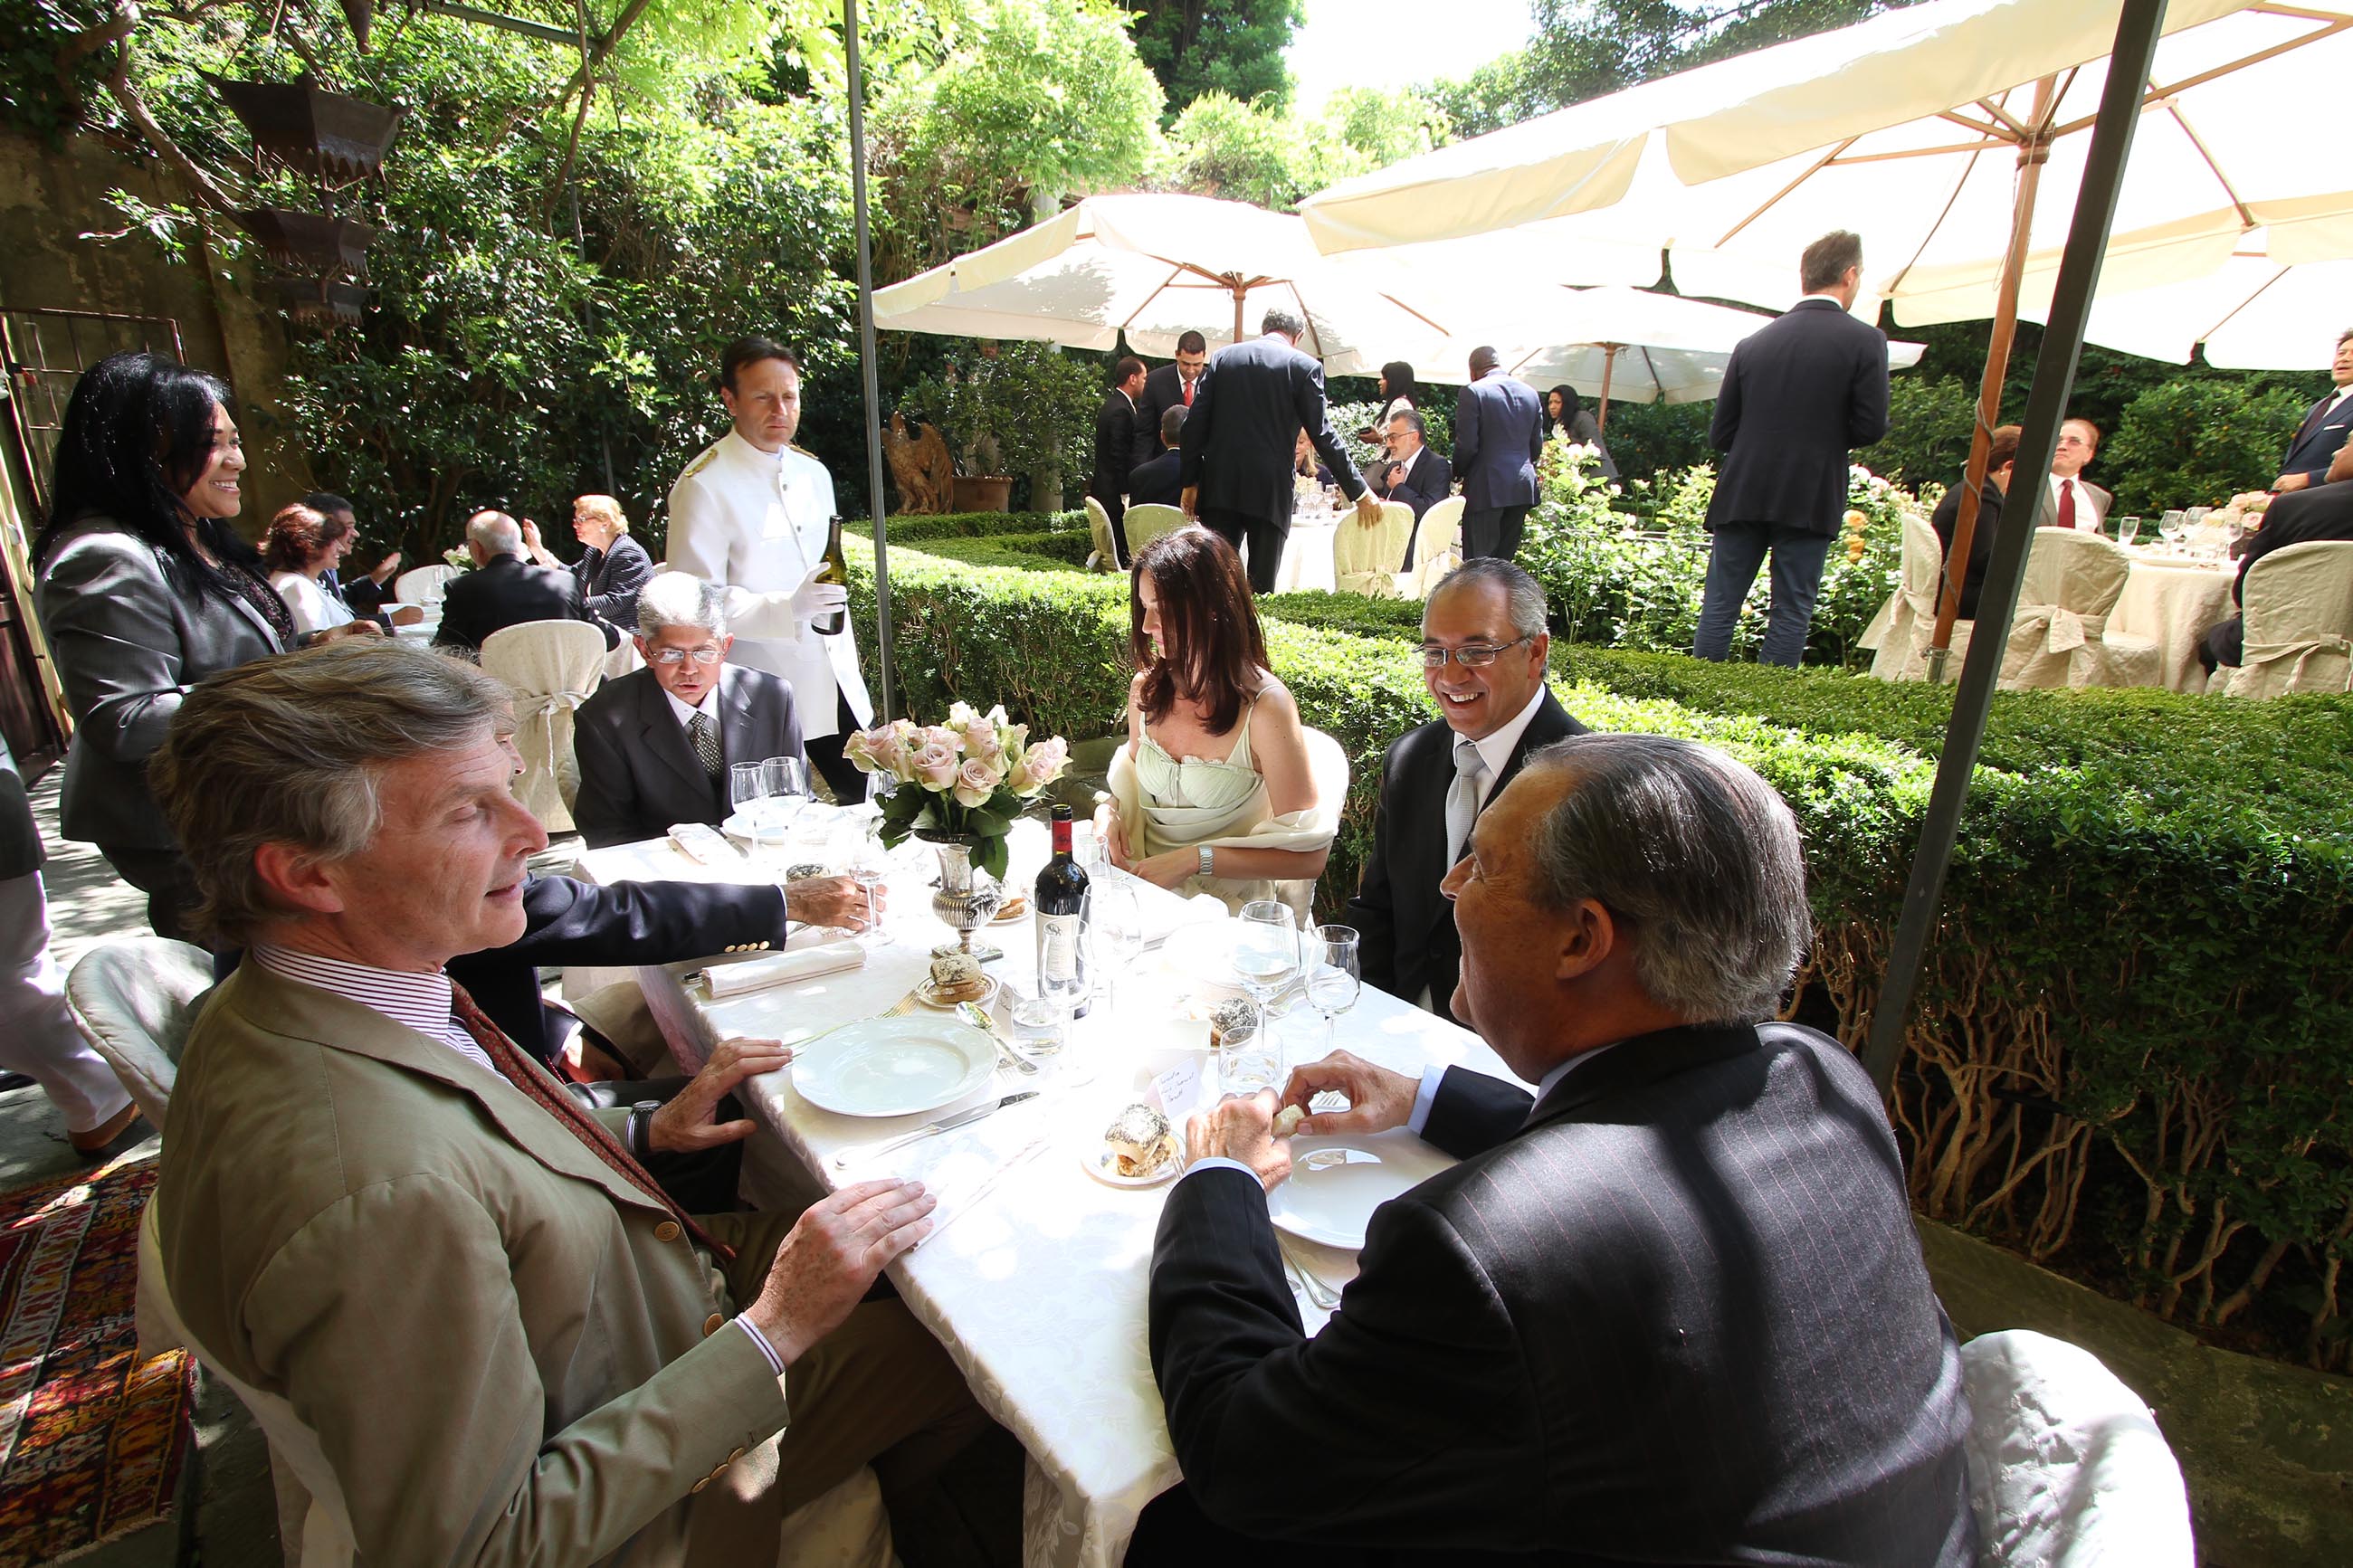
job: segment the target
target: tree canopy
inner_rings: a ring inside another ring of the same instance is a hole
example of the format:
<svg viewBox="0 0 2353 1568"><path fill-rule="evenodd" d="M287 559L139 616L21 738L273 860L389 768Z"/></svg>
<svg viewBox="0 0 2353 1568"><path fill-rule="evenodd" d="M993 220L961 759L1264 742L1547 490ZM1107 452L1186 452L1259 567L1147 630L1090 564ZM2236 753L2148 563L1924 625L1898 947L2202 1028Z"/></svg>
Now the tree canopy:
<svg viewBox="0 0 2353 1568"><path fill-rule="evenodd" d="M1289 104L1292 84L1282 53L1304 16L1303 0L1135 0L1134 37L1138 55L1158 79L1167 100L1163 124L1172 124L1185 108L1207 94L1216 93L1261 108L1279 111Z"/></svg>

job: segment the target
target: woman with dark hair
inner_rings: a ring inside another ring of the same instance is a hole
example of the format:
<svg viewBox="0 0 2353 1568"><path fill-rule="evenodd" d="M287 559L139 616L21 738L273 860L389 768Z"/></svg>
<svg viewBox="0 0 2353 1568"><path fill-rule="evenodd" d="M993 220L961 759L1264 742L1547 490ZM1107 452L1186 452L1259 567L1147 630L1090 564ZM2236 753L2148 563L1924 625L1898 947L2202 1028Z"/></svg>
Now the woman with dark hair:
<svg viewBox="0 0 2353 1568"><path fill-rule="evenodd" d="M1564 383L1552 388L1546 397L1547 438L1556 436L1575 444L1589 445L1596 449L1600 470L1605 479L1617 480L1620 475L1609 451L1594 415L1583 406L1578 393Z"/></svg>
<svg viewBox="0 0 2353 1568"><path fill-rule="evenodd" d="M1377 381L1382 405L1372 425L1357 432L1357 437L1379 446L1392 416L1398 412L1416 408L1419 392L1412 366L1408 362L1388 362L1382 367Z"/></svg>
<svg viewBox="0 0 2353 1568"><path fill-rule="evenodd" d="M208 676L295 646L300 635L285 603L264 578L259 556L230 527L241 506L240 476L246 465L225 386L213 377L153 353L111 355L83 374L69 403L58 453L53 509L34 550L38 612L77 726L62 785L62 834L95 843L120 876L149 895L149 921L160 936L185 937L181 913L195 896L184 861L147 787L143 770L189 689Z"/></svg>
<svg viewBox="0 0 2353 1568"><path fill-rule="evenodd" d="M356 621L350 606L327 591L322 580L324 574L338 567L356 542L356 528L347 514L325 513L301 502L281 509L272 519L261 549L262 564L270 573L269 581L284 600L300 634L309 635L348 626L362 636L380 629L374 621Z"/></svg>
<svg viewBox="0 0 2353 1568"><path fill-rule="evenodd" d="M1127 709L1129 741L1113 757L1103 835L1113 864L1159 886L1189 893L1208 890L1235 908L1251 900L1285 896L1274 882L1310 888L1328 858L1338 802L1319 803L1306 731L1291 694L1271 672L1255 605L1240 554L1222 537L1188 526L1155 542L1138 553L1131 577L1131 655L1137 668Z"/></svg>

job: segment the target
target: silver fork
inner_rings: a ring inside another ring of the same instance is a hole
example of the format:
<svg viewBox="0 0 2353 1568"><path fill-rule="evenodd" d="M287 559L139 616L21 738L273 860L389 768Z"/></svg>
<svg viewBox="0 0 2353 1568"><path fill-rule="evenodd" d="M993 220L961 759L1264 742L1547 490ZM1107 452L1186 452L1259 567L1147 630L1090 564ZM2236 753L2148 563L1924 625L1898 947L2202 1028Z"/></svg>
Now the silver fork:
<svg viewBox="0 0 2353 1568"><path fill-rule="evenodd" d="M1340 1298L1337 1291L1312 1270L1287 1247L1278 1246L1287 1268L1312 1303L1320 1310L1329 1311L1338 1308Z"/></svg>

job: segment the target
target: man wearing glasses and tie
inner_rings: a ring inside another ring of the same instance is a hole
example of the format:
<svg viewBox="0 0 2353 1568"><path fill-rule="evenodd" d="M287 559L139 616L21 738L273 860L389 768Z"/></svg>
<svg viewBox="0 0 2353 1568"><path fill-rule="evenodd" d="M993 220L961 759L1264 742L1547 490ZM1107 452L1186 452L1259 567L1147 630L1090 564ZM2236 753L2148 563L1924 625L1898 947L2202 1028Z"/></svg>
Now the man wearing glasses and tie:
<svg viewBox="0 0 2353 1568"><path fill-rule="evenodd" d="M678 823L722 824L730 812L729 764L776 757L805 758L792 685L777 676L725 662L731 645L723 589L688 573L666 572L650 578L638 596L637 647L648 668L607 682L580 708L574 739L580 780L574 817L590 847L659 837Z"/></svg>
<svg viewBox="0 0 2353 1568"><path fill-rule="evenodd" d="M1500 558L1477 558L1465 562L1430 595L1422 620L1421 651L1425 678L1442 716L1395 741L1386 756L1372 850L1347 918L1360 933L1364 980L1448 1019L1461 955L1451 905L1440 893L1441 880L1461 855L1478 814L1518 772L1527 754L1587 729L1566 711L1544 683L1549 644L1544 591L1526 572Z"/></svg>

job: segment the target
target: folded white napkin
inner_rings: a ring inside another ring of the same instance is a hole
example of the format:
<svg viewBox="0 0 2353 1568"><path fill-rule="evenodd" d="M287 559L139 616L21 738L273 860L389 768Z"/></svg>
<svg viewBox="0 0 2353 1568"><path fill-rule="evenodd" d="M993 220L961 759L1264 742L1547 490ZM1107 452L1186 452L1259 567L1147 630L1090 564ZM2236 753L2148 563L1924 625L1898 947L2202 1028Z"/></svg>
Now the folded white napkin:
<svg viewBox="0 0 2353 1568"><path fill-rule="evenodd" d="M853 941L836 941L804 949L778 952L744 962L710 966L703 972L709 994L714 1001L754 991L860 967L866 956L865 949Z"/></svg>

